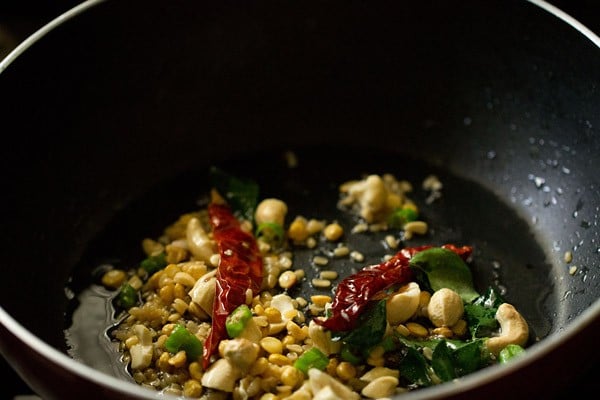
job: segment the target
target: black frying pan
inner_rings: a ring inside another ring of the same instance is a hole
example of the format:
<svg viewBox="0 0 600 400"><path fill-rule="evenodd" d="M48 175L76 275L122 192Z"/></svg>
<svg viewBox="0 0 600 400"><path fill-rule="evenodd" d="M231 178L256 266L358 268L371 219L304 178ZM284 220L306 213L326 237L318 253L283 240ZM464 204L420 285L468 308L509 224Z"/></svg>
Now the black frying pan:
<svg viewBox="0 0 600 400"><path fill-rule="evenodd" d="M598 325L598 236L599 94L600 52L592 40L533 4L523 1L400 4L396 2L253 2L249 4L145 1L94 1L84 4L19 55L0 64L0 109L4 111L3 124L14 140L2 149L5 212L2 216L4 289L1 295L0 350L20 374L44 399L95 395L105 398L152 398L153 394L113 377L107 364L83 350L69 353L64 331L92 269L104 258L134 258L140 238L163 227L175 214L187 211L204 189L207 167L216 163L258 179L265 193L283 192L295 198L290 207L300 213L310 213L309 201L327 206L333 184L366 172L392 172L417 182L430 173L437 173L445 184L443 200L423 210L434 231L421 241L469 243L477 248L476 280L480 285L496 278L492 263L500 261L499 281L507 290L507 299L520 307L541 342L532 346L529 356L505 369L492 368L464 379L460 386L446 385L410 394L410 398L498 396L507 385L519 393L551 394L593 363L598 355L592 340ZM278 168L282 149L298 151L302 167L292 172ZM577 271L572 276L562 254L572 250ZM424 205L424 193L416 191L416 199ZM365 241L365 253L377 256Z"/></svg>

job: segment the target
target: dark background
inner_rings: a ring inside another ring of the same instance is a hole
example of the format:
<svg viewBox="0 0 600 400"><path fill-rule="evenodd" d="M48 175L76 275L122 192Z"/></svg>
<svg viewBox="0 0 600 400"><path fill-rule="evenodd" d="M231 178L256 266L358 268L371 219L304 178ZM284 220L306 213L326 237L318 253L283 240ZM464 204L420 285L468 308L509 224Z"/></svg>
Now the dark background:
<svg viewBox="0 0 600 400"><path fill-rule="evenodd" d="M53 19L81 2L77 0L21 0L9 1L1 0L0 5L0 59L4 58L7 54L29 35ZM600 34L600 0L550 0L549 2L571 15L597 34ZM32 395L33 393L4 360L0 358L0 375L3 379L2 389L0 391L0 399L15 399L15 397ZM593 370L584 375L570 388L556 394L555 399L569 397L576 392L580 393L586 389L594 391L600 390L600 384L597 378L597 371ZM565 368L570 368L566 364Z"/></svg>

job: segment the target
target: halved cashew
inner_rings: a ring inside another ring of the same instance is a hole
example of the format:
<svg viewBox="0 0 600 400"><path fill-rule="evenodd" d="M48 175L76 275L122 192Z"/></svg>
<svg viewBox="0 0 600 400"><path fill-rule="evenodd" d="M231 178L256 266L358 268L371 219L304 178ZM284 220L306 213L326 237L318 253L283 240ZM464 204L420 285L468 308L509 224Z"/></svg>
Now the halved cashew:
<svg viewBox="0 0 600 400"><path fill-rule="evenodd" d="M419 285L415 282L410 282L400 288L389 297L386 304L386 316L387 320L390 325L396 325L406 321L416 312L419 305L420 293Z"/></svg>
<svg viewBox="0 0 600 400"><path fill-rule="evenodd" d="M151 364L153 353L152 335L149 329L145 326L141 324L138 324L133 327L135 334L138 338L138 343L132 346L130 350L131 360L131 369L142 369L146 368Z"/></svg>
<svg viewBox="0 0 600 400"><path fill-rule="evenodd" d="M374 381L379 378L385 376L393 377L399 379L399 370L385 367L375 367L368 371L359 378L362 381L370 382Z"/></svg>
<svg viewBox="0 0 600 400"><path fill-rule="evenodd" d="M281 200L273 198L269 198L261 201L258 205L255 212L255 221L257 225L263 223L275 223L283 226L287 212L287 207L286 203Z"/></svg>
<svg viewBox="0 0 600 400"><path fill-rule="evenodd" d="M191 300L199 306L204 312L210 316L212 316L213 305L216 291L216 269L205 274L198 279L189 293Z"/></svg>
<svg viewBox="0 0 600 400"><path fill-rule="evenodd" d="M529 331L528 324L518 311L510 304L504 303L499 306L495 316L496 320L499 322L501 331L500 336L491 338L486 341L486 348L492 353L497 356L500 352L503 349L510 344L515 344L521 346L525 345L529 337Z"/></svg>
<svg viewBox="0 0 600 400"><path fill-rule="evenodd" d="M288 295L283 293L273 296L271 300L271 307L276 308L280 313L282 317L283 322L287 323L291 319L288 317L290 312L295 309L293 302L293 299Z"/></svg>
<svg viewBox="0 0 600 400"><path fill-rule="evenodd" d="M362 389L361 394L366 397L376 399L389 397L393 395L399 383L399 379L395 377L391 376L381 376L372 381L368 384Z"/></svg>
<svg viewBox="0 0 600 400"><path fill-rule="evenodd" d="M208 368L208 370L202 375L201 382L202 386L205 387L220 390L226 392L232 392L235 386L236 380L240 378L240 370L235 367L230 361L224 358L220 358Z"/></svg>
<svg viewBox="0 0 600 400"><path fill-rule="evenodd" d="M203 261L209 265L211 261L211 257L216 253L216 245L214 241L210 239L208 235L202 227L199 218L193 217L188 222L186 229L186 239L188 248L194 257L199 260Z"/></svg>
<svg viewBox="0 0 600 400"><path fill-rule="evenodd" d="M331 336L331 331L325 329L311 320L309 324L308 334L312 341L314 347L318 348L322 352L326 355L340 352L341 341L332 341Z"/></svg>
<svg viewBox="0 0 600 400"><path fill-rule="evenodd" d="M255 319L256 317L251 318L253 319L248 320L244 328L238 337L239 338L246 339L254 343L258 343L263 336L262 332L260 328L257 324Z"/></svg>
<svg viewBox="0 0 600 400"><path fill-rule="evenodd" d="M308 373L311 390L314 396L314 399L336 399L355 400L359 400L360 398L359 394L355 392L332 376L315 368L310 368Z"/></svg>
<svg viewBox="0 0 600 400"><path fill-rule="evenodd" d="M308 381L304 381L304 382L300 388L292 393L292 394L286 397L286 400L314 400L313 395L311 391L310 384Z"/></svg>
<svg viewBox="0 0 600 400"><path fill-rule="evenodd" d="M458 293L448 288L442 288L433 293L429 302L427 309L429 318L436 327L440 327L444 326L449 327L453 326L462 317L464 310L463 301Z"/></svg>

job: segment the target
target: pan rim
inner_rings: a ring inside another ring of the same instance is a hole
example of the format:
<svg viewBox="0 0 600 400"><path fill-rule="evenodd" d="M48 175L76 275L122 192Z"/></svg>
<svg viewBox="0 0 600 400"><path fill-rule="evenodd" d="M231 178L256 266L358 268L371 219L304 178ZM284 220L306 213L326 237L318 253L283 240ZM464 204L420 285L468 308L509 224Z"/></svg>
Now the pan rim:
<svg viewBox="0 0 600 400"><path fill-rule="evenodd" d="M593 31L576 19L570 15L559 8L551 4L544 0L526 0L531 3L548 12L566 23L578 31L598 47L600 48L600 37L593 32Z"/></svg>
<svg viewBox="0 0 600 400"><path fill-rule="evenodd" d="M0 74L21 54L48 33L66 21L77 16L87 10L109 0L85 0L85 1L70 9L61 14L40 28L29 36L10 52L4 59L0 60ZM526 1L555 16L582 34L595 45L600 49L600 37L582 23L564 11L544 0L526 0Z"/></svg>
<svg viewBox="0 0 600 400"><path fill-rule="evenodd" d="M406 400L443 398L450 395L454 395L496 380L515 372L543 358L574 337L600 317L600 299L598 299L561 331L553 333L534 345L529 349L526 357L516 359L508 365L490 367L461 378L458 385L444 384L401 395L401 398ZM28 330L0 305L0 325L34 351L58 366L63 368L74 375L93 382L110 390L142 399L151 399L162 398L158 393L154 393L133 383L127 382L93 368L75 360L51 346ZM109 0L86 0L53 19L28 37L0 61L0 75L14 61L35 43L60 25L91 8ZM580 22L565 12L543 0L525 0L528 2L552 14L578 31L600 49L600 37Z"/></svg>

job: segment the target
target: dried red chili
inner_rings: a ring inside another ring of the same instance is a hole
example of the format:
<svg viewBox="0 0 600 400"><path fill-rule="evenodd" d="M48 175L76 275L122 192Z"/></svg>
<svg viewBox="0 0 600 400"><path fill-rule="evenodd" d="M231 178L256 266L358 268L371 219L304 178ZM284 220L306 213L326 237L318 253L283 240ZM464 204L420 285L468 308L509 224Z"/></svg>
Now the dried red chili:
<svg viewBox="0 0 600 400"><path fill-rule="evenodd" d="M246 293L249 288L254 293L258 293L262 284L263 275L262 260L255 238L252 234L241 229L240 223L227 205L211 203L208 208L210 222L213 230L213 237L217 244L220 256L220 261L216 275L216 291L212 314L212 328L204 343L203 354L203 365L204 369L208 368L211 356L216 350L220 341L226 337L226 329L225 325L227 317L235 308L246 302Z"/></svg>
<svg viewBox="0 0 600 400"><path fill-rule="evenodd" d="M315 319L316 323L334 331L348 331L354 328L359 316L369 304L370 300L375 300L382 291L396 284L408 283L413 277L413 272L409 266L409 262L413 255L419 252L434 247L429 245L402 249L390 259L377 265L368 266L354 274L347 277L338 284L334 300L331 309L331 315L326 319ZM466 260L472 252L472 248L468 246L458 247L449 244L441 246L454 252Z"/></svg>
<svg viewBox="0 0 600 400"><path fill-rule="evenodd" d="M458 247L452 244L446 244L442 246L441 247L452 251L458 255L465 261L467 261L470 256L471 256L473 248L470 246L464 246Z"/></svg>

